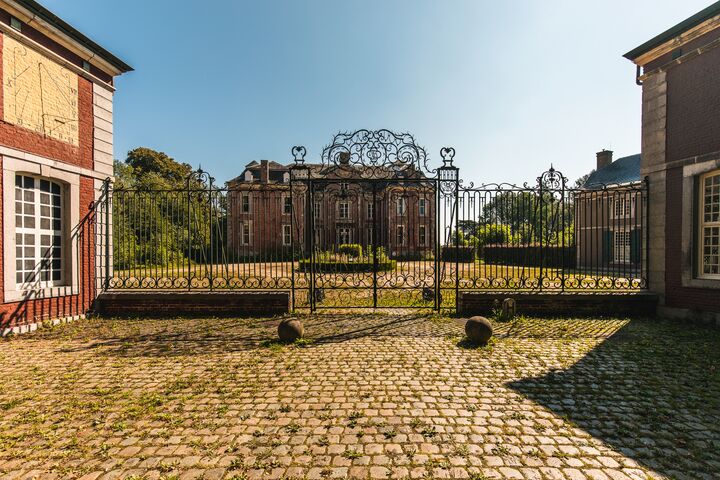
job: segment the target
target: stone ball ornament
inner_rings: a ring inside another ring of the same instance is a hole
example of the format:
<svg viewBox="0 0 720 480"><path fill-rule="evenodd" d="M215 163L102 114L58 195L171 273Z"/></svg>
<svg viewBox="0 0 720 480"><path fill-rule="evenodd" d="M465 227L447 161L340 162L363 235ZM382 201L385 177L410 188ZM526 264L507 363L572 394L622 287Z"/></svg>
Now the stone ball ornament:
<svg viewBox="0 0 720 480"><path fill-rule="evenodd" d="M479 345L484 345L488 343L493 333L493 328L491 323L487 318L480 316L473 316L466 321L465 326L465 333L471 343Z"/></svg>
<svg viewBox="0 0 720 480"><path fill-rule="evenodd" d="M302 338L304 334L304 328L302 322L297 319L283 319L278 326L278 337L283 342L293 342L300 338Z"/></svg>

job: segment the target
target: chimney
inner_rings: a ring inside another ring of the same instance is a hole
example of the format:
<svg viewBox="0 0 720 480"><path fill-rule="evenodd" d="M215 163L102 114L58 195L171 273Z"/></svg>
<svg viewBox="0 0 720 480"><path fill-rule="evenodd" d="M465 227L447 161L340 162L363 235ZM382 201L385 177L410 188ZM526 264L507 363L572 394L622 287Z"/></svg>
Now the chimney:
<svg viewBox="0 0 720 480"><path fill-rule="evenodd" d="M268 160L261 160L260 171L260 182L263 183L268 183L269 179L269 164Z"/></svg>
<svg viewBox="0 0 720 480"><path fill-rule="evenodd" d="M601 151L596 153L597 161L597 170L598 170L611 164L612 162L613 151L604 149Z"/></svg>

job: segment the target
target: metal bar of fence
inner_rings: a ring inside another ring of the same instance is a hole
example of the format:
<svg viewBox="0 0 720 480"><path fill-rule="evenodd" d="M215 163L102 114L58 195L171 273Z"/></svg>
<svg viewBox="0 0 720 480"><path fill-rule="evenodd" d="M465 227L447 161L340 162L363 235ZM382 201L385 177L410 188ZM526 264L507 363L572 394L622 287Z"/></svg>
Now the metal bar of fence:
<svg viewBox="0 0 720 480"><path fill-rule="evenodd" d="M353 182L350 190L361 192L367 183L369 190L348 197L357 231L351 235L360 244L364 235L370 247L366 255L372 263L370 275L350 274L345 288L370 288L368 306L381 306L386 290L434 287L426 306L437 310L445 305L442 292L453 292L456 300L464 289L578 292L599 290L630 291L648 289L650 190L647 179L631 184L570 187L558 171L532 185L497 185L463 186L453 166L432 179L408 180L393 184L404 198L402 234L388 219L391 199L382 182ZM103 290L129 288L177 289L194 290L291 288L293 306L319 307L318 281L327 283L335 273L316 272L320 249L325 249L329 210L316 215L317 203L335 201L327 192L319 193L312 182L289 179L286 183L216 186L211 179L195 176L184 184L184 188L138 190L105 184L97 204L99 245L100 286ZM380 271L380 245L400 238L397 263L390 272ZM419 213L419 201L430 202L432 219L424 220ZM373 204L374 217L367 219L362 205ZM285 213L285 196L289 196L290 218ZM418 278L417 286L409 285L408 278ZM246 194L249 211L243 211ZM324 180L324 188L335 183ZM306 299L295 294L307 292Z"/></svg>

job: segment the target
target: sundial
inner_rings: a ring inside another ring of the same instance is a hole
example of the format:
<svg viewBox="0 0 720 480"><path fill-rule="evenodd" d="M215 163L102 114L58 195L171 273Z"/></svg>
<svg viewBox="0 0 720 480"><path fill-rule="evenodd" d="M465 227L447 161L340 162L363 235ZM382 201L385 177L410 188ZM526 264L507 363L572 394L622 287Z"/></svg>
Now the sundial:
<svg viewBox="0 0 720 480"><path fill-rule="evenodd" d="M9 36L3 38L4 49L3 53L4 121L35 131L40 134L78 146L78 79L76 74L45 56L27 47Z"/></svg>

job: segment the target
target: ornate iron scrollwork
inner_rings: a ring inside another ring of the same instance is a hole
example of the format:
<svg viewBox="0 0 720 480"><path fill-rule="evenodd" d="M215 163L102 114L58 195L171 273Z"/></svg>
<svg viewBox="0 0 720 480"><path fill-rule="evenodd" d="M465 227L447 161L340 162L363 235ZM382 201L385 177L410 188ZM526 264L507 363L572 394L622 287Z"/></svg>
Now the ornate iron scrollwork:
<svg viewBox="0 0 720 480"><path fill-rule="evenodd" d="M428 158L425 149L417 144L413 136L408 133L399 134L386 129L374 130L361 129L351 133L346 132L335 135L331 144L324 148L321 155L323 167L335 167L335 171L344 176L358 176L362 178L388 178L408 176L424 175L431 172L427 166Z"/></svg>

